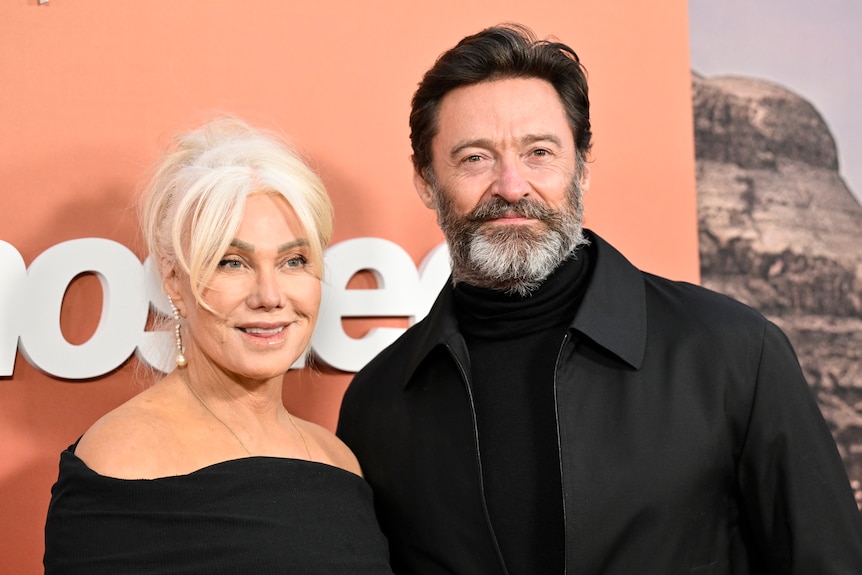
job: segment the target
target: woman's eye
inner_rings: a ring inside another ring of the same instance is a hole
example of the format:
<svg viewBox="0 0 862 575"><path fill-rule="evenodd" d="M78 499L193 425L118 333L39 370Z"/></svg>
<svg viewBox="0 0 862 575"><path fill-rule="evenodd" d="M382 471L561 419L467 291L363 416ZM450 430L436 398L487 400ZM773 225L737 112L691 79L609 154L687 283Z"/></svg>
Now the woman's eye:
<svg viewBox="0 0 862 575"><path fill-rule="evenodd" d="M219 268L234 269L241 269L243 265L242 262L236 259L230 259L226 258L219 261Z"/></svg>
<svg viewBox="0 0 862 575"><path fill-rule="evenodd" d="M285 261L285 267L292 268L299 268L304 267L308 263L306 258L303 256L296 256L289 259Z"/></svg>

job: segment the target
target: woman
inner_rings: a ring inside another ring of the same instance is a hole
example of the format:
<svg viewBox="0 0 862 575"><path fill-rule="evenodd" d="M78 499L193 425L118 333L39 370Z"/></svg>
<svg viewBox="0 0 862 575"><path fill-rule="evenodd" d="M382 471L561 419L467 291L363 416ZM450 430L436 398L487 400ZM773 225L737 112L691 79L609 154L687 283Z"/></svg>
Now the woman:
<svg viewBox="0 0 862 575"><path fill-rule="evenodd" d="M350 450L325 428L292 416L282 404L282 377L308 347L320 304L323 253L331 233L331 205L320 179L278 140L231 119L220 119L178 139L175 149L166 154L147 191L141 220L152 261L157 266L174 314L177 369L99 420L61 456L59 479L54 486L46 524L45 573L132 573L389 573L387 545L375 521L371 493Z"/></svg>

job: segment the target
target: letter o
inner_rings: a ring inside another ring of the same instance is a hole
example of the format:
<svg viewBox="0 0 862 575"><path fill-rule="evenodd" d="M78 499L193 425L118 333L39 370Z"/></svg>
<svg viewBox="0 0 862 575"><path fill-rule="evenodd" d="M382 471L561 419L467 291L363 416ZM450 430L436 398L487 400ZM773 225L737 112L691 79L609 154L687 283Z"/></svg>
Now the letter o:
<svg viewBox="0 0 862 575"><path fill-rule="evenodd" d="M31 264L28 270L26 285L26 311L20 319L20 351L31 364L53 376L70 379L83 379L101 376L118 367L131 356L145 327L149 309L149 301L145 293L144 274L141 262L128 248L116 242L100 238L86 238L61 242L40 254ZM70 344L63 335L60 326L60 313L64 296L69 285L77 275L90 271L99 277L103 292L103 304L99 324L93 336L85 343L78 345Z"/></svg>

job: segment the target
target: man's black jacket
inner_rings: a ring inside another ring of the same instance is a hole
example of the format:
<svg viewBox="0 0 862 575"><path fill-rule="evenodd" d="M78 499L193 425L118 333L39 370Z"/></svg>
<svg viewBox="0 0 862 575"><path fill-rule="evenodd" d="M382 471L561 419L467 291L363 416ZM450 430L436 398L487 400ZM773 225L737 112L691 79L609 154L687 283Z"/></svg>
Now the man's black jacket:
<svg viewBox="0 0 862 575"><path fill-rule="evenodd" d="M596 265L582 303L561 345L554 377L565 525L566 574L636 575L785 573L803 575L862 574L862 522L832 437L805 382L792 347L778 328L750 308L698 286L666 280L640 271L597 235L589 234L596 248ZM395 573L425 575L452 573L467 575L506 573L485 508L470 381L470 360L453 312L451 285L445 286L429 314L359 372L344 396L337 432L357 456L375 495L378 516L389 543Z"/></svg>

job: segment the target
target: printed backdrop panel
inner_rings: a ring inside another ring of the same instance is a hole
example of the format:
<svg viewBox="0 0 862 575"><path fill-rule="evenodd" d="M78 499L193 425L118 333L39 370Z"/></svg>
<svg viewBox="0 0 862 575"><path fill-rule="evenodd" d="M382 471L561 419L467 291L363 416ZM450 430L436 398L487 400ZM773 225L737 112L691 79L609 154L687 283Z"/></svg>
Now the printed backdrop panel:
<svg viewBox="0 0 862 575"><path fill-rule="evenodd" d="M402 2L321 0L315 2L20 0L0 4L0 556L8 575L41 573L42 527L59 454L96 419L146 385L146 369L121 355L92 355L77 371L53 352L66 345L65 354L94 349L107 324L99 321L129 304L135 285L118 288L145 256L136 230L136 191L171 135L219 113L232 113L260 126L284 131L323 176L337 209L334 245L370 237L400 249L417 265L443 240L432 214L418 202L411 181L407 119L412 90L436 57L462 37L490 25L514 20L532 27L540 37L554 35L575 48L589 71L595 137L592 188L586 198L587 222L644 269L683 280L699 281L689 62L685 0L657 4L598 0L523 3L513 0ZM319 371L292 371L285 394L289 408L332 429L341 397L352 370L323 365ZM371 327L405 328L409 320L398 317L343 320L344 330L355 340ZM33 262L51 279L40 282L39 290L25 284ZM130 356L140 333L108 339L130 346ZM108 372L80 379L97 362ZM351 287L375 287L360 275Z"/></svg>

